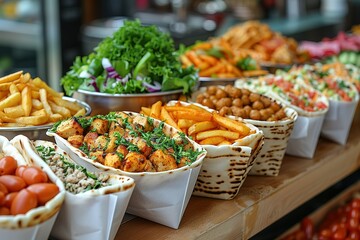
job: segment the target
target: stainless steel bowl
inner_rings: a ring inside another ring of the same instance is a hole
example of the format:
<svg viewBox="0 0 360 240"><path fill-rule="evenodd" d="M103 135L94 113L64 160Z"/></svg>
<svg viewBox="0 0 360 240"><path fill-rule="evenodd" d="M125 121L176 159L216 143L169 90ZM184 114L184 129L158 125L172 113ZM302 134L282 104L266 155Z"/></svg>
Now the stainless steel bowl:
<svg viewBox="0 0 360 240"><path fill-rule="evenodd" d="M165 103L171 100L177 100L182 94L182 89L177 90L162 92L151 93L135 94L109 94L105 93L93 92L83 90L79 90L74 93L73 97L89 104L92 110L92 115L101 114L106 114L112 111L128 111L139 112L141 109L141 107L148 107L159 100Z"/></svg>
<svg viewBox="0 0 360 240"><path fill-rule="evenodd" d="M200 77L199 79L200 83L200 87L204 87L214 85L220 85L224 86L230 84L230 85L234 85L235 81L239 78L218 78L204 77Z"/></svg>
<svg viewBox="0 0 360 240"><path fill-rule="evenodd" d="M51 128L54 124L47 124L45 125L34 126L16 127L0 127L0 135L7 137L10 140L16 136L19 135L23 135L27 137L32 140L41 140L54 141L53 138L46 135L47 130ZM65 97L62 98L64 99L71 102L76 102L80 105L85 108L87 116L91 114L91 107L86 103L73 98Z"/></svg>

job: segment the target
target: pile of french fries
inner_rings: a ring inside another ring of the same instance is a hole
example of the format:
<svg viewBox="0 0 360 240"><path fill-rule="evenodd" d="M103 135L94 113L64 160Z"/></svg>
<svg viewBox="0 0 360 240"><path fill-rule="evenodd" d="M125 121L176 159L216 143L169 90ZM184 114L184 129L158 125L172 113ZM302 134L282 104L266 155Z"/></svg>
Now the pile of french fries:
<svg viewBox="0 0 360 240"><path fill-rule="evenodd" d="M226 78L235 78L244 76L247 77L258 76L267 74L266 70L261 69L259 65L257 65L257 68L253 70L242 70L235 65L240 60L245 58L250 55L246 53L242 54L242 53L235 54L230 44L222 39L214 39L209 41L198 43L191 47L190 49L180 56L180 60L185 68L186 67L193 66L199 70L199 77ZM209 54L213 49L222 55L217 57L216 54Z"/></svg>
<svg viewBox="0 0 360 240"><path fill-rule="evenodd" d="M63 99L63 93L60 93L51 88L43 81L39 78L32 79L30 74L28 73L23 74L23 71L19 71L0 78L0 127L17 127L42 125L55 122L73 116L85 116L86 110L77 103L68 101Z"/></svg>
<svg viewBox="0 0 360 240"><path fill-rule="evenodd" d="M210 112L194 104L185 105L179 101L173 106L164 105L160 100L149 107L142 107L140 113L153 118L163 121L189 136L198 143L204 145L230 145L239 140L253 133L251 129L242 122L226 117L222 116L216 112Z"/></svg>
<svg viewBox="0 0 360 240"><path fill-rule="evenodd" d="M298 43L292 38L288 38L277 32L272 31L268 25L257 21L248 21L241 24L235 25L222 35L221 38L229 44L234 52L236 53L248 54L259 61L276 64L292 64L306 61L306 54L298 48Z"/></svg>

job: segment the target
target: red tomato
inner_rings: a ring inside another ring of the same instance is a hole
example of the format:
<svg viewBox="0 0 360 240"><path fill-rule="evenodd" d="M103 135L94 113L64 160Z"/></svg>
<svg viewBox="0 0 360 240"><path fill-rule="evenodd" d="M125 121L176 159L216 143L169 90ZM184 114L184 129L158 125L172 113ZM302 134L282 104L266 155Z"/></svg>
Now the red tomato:
<svg viewBox="0 0 360 240"><path fill-rule="evenodd" d="M5 194L2 192L0 192L0 206L2 206L5 200Z"/></svg>
<svg viewBox="0 0 360 240"><path fill-rule="evenodd" d="M37 198L35 194L30 191L26 189L22 189L17 195L14 199L11 206L10 211L12 215L23 214L25 214L30 210L37 207Z"/></svg>
<svg viewBox="0 0 360 240"><path fill-rule="evenodd" d="M14 174L17 167L17 162L13 157L9 156L6 156L0 159L0 176L3 175L10 175Z"/></svg>
<svg viewBox="0 0 360 240"><path fill-rule="evenodd" d="M18 166L15 172L15 175L21 177L22 177L23 171L29 166L23 165L19 166Z"/></svg>
<svg viewBox="0 0 360 240"><path fill-rule="evenodd" d="M352 208L360 209L360 198L355 198L357 199L353 199L350 204Z"/></svg>
<svg viewBox="0 0 360 240"><path fill-rule="evenodd" d="M329 229L324 229L320 231L319 236L320 238L320 236L324 238L329 238L329 240L332 236L332 231Z"/></svg>
<svg viewBox="0 0 360 240"><path fill-rule="evenodd" d="M335 230L333 235L333 239L336 240L341 240L346 238L347 234L347 230L345 226L341 224L339 224Z"/></svg>
<svg viewBox="0 0 360 240"><path fill-rule="evenodd" d="M12 203L14 199L18 193L19 192L14 192L7 194L5 197L5 199L3 203L4 206L10 209Z"/></svg>
<svg viewBox="0 0 360 240"><path fill-rule="evenodd" d="M359 219L360 215L360 209L352 208L351 208L347 215L348 218L355 218Z"/></svg>
<svg viewBox="0 0 360 240"><path fill-rule="evenodd" d="M37 183L44 183L48 182L48 178L46 173L42 170L40 168L33 166L29 166L31 167L27 167L23 172L22 177L28 185L31 185Z"/></svg>
<svg viewBox="0 0 360 240"><path fill-rule="evenodd" d="M38 184L33 184L28 187L27 189L35 194L36 194L38 202L39 205L43 205L54 197L59 193L59 189L57 185L52 183L36 183Z"/></svg>
<svg viewBox="0 0 360 240"><path fill-rule="evenodd" d="M10 215L10 211L9 208L5 207L1 206L3 207L0 207L0 216L3 215Z"/></svg>
<svg viewBox="0 0 360 240"><path fill-rule="evenodd" d="M6 195L8 192L8 190L4 184L0 183L0 192L2 192Z"/></svg>
<svg viewBox="0 0 360 240"><path fill-rule="evenodd" d="M4 176L0 176L0 183L2 183L7 188L9 192L17 192L21 190L26 187L26 184L24 180L20 177L12 175L2 175Z"/></svg>
<svg viewBox="0 0 360 240"><path fill-rule="evenodd" d="M355 240L359 240L360 238L360 233L357 231L350 231L348 235L348 239Z"/></svg>
<svg viewBox="0 0 360 240"><path fill-rule="evenodd" d="M313 222L310 218L306 217L302 220L301 224L301 228L300 226L301 230L305 233L307 239L312 239L314 234L314 226Z"/></svg>
<svg viewBox="0 0 360 240"><path fill-rule="evenodd" d="M349 218L348 220L347 218L346 226L348 230L354 230L358 229L359 225L359 219L357 218Z"/></svg>

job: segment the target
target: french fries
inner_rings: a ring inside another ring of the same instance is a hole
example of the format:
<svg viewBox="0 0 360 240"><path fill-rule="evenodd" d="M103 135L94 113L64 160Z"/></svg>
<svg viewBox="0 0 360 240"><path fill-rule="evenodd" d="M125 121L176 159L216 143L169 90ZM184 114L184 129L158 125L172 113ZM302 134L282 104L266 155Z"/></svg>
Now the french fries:
<svg viewBox="0 0 360 240"><path fill-rule="evenodd" d="M141 113L148 116L159 116L154 118L156 118L176 128L189 136L198 143L205 145L231 145L236 141L245 137L252 133L251 129L244 123L239 121L222 116L215 112L209 112L200 106L192 104L184 105L179 101L173 106L163 106L162 102L157 102L148 108L144 107L142 108ZM160 111L160 115L152 114Z"/></svg>
<svg viewBox="0 0 360 240"><path fill-rule="evenodd" d="M43 81L39 78L32 79L30 74L20 71L0 78L0 127L33 126L48 124L73 116L81 116L86 114L86 110L77 103L68 101L62 98L64 94L58 92L51 88Z"/></svg>

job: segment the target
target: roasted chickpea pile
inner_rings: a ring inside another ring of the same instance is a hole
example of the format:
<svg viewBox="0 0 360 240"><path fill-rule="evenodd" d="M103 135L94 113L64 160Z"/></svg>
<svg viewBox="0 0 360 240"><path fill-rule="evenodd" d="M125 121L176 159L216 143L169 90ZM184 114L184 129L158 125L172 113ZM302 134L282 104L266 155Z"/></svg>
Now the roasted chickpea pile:
<svg viewBox="0 0 360 240"><path fill-rule="evenodd" d="M260 120L265 121L276 121L284 119L287 117L285 113L284 108L279 104L273 101L269 98L256 93L250 91L246 89L240 89L230 85L224 87L212 86L207 87L205 92L198 95L196 99L196 102L213 109L217 110L222 115L232 115L246 119Z"/></svg>

